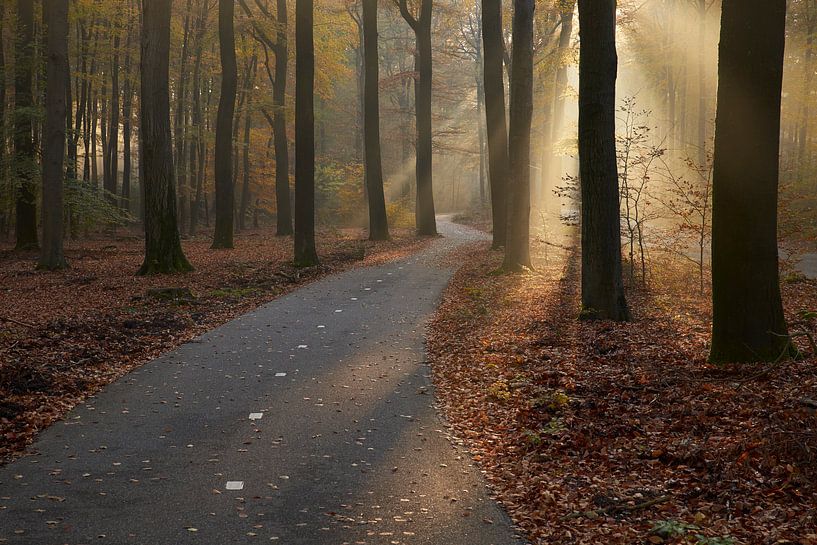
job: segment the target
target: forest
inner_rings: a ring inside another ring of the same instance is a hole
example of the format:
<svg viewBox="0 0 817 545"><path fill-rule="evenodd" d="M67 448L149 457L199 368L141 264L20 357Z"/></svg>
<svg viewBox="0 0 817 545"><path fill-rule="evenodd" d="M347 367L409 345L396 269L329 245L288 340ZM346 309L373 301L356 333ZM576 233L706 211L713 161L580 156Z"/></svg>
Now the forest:
<svg viewBox="0 0 817 545"><path fill-rule="evenodd" d="M0 544L196 543L536 545L557 544L817 545L817 0L1 0L0 5Z"/></svg>

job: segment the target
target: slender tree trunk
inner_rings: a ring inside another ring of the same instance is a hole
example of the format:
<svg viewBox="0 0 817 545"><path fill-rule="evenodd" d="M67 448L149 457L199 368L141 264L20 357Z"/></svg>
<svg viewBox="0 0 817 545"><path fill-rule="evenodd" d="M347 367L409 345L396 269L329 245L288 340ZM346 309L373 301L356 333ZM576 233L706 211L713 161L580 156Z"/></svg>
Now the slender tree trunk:
<svg viewBox="0 0 817 545"><path fill-rule="evenodd" d="M475 38L476 55L475 53L476 65L477 104L479 159L479 197L480 207L484 208L487 202L486 187L486 145L484 109L485 97L484 74L484 65L482 47L482 14L480 10L478 25L478 34Z"/></svg>
<svg viewBox="0 0 817 545"><path fill-rule="evenodd" d="M232 179L232 135L237 87L237 73L233 19L234 19L234 0L219 0L219 38L222 70L221 93L217 118L215 159L216 221L213 248L233 248L234 214L234 187Z"/></svg>
<svg viewBox="0 0 817 545"><path fill-rule="evenodd" d="M513 22L512 75L510 82L510 116L509 139L510 182L507 235L503 268L507 270L520 270L531 265L529 245L530 213L530 137L533 106L533 37L535 0L515 0Z"/></svg>
<svg viewBox="0 0 817 545"><path fill-rule="evenodd" d="M191 184L195 184L195 195L191 197L189 234L194 237L198 229L201 206L205 165L203 161L204 155L203 147L204 143L203 132L202 89L202 81L201 70L204 41L207 28L208 6L206 1L202 1L200 6L195 39L195 48L192 97L192 121L189 156L190 172L189 177Z"/></svg>
<svg viewBox="0 0 817 545"><path fill-rule="evenodd" d="M44 129L43 152L43 190L42 205L43 246L37 268L48 270L66 269L67 265L63 250L63 225L64 156L66 144L67 111L68 109L66 91L68 73L68 0L50 0L43 5L46 28L46 88L45 107L46 115Z"/></svg>
<svg viewBox="0 0 817 545"><path fill-rule="evenodd" d="M557 48L557 63L554 85L553 114L550 134L544 136L549 139L548 145L550 162L548 170L542 172L549 172L557 181L561 175L561 157L557 157L555 145L561 140L563 131L565 102L567 87L567 71L569 64L570 40L572 36L575 7L575 0L570 0L569 2L561 4L562 10L560 15L561 25Z"/></svg>
<svg viewBox="0 0 817 545"><path fill-rule="evenodd" d="M192 15L192 0L187 0L184 19L183 38L181 53L176 105L174 113L174 157L178 190L178 200L180 231L184 234L189 223L189 196L185 156L185 132L184 122L187 110L187 68L189 52L190 28L190 23Z"/></svg>
<svg viewBox="0 0 817 545"><path fill-rule="evenodd" d="M416 163L417 196L415 214L416 228L419 235L437 235L433 188L433 147L432 124L432 87L433 67L431 30L433 7L433 0L421 0L417 17L412 16L406 0L398 0L401 14L414 32L416 40L415 67L416 76L415 87L416 130L417 134Z"/></svg>
<svg viewBox="0 0 817 545"><path fill-rule="evenodd" d="M141 147L142 177L144 189L145 240L146 244L145 258L139 274L172 273L192 270L182 250L178 228L170 121L169 74L171 0L151 0L142 2L143 21L142 25L141 58L140 143Z"/></svg>
<svg viewBox="0 0 817 545"><path fill-rule="evenodd" d="M482 13L483 23L482 27L484 48L484 74L486 125L488 136L488 158L489 178L491 189L491 204L493 220L493 249L505 246L507 230L507 191L509 172L509 159L503 67L503 53L504 49L502 15L502 5L500 0L482 0Z"/></svg>
<svg viewBox="0 0 817 545"><path fill-rule="evenodd" d="M242 149L243 159L243 180L240 204L239 221L239 230L246 230L246 217L248 212L251 195L250 194L250 155L249 155L251 136L252 118L252 89L254 85L255 76L257 69L257 58L254 54L250 64L250 73L247 77L247 81L245 89L246 99L244 133Z"/></svg>
<svg viewBox="0 0 817 545"><path fill-rule="evenodd" d="M713 179L712 275L713 281L713 332L710 359L714 363L761 361L777 361L791 347L781 301L778 266L777 219L781 99L785 40L786 0L724 0L723 5L719 54L719 82Z"/></svg>
<svg viewBox="0 0 817 545"><path fill-rule="evenodd" d="M106 191L109 193L112 203L116 204L116 196L118 193L118 159L119 125L120 105L119 98L120 94L119 81L119 55L120 37L116 28L117 34L114 39L114 53L111 68L111 92L110 115L110 123L108 131L108 143L106 152L108 157L108 172L107 170L108 179L104 182Z"/></svg>
<svg viewBox="0 0 817 545"><path fill-rule="evenodd" d="M698 91L698 156L697 160L700 168L705 169L707 162L707 126L708 122L707 107L706 54L705 56L707 0L699 0L698 12L699 10L698 34L698 82L699 86Z"/></svg>
<svg viewBox="0 0 817 545"><path fill-rule="evenodd" d="M289 173L289 146L287 134L286 113L286 90L288 66L287 24L288 20L286 0L277 0L277 18L280 30L276 41L275 60L275 83L273 87L273 103L274 107L273 118L273 126L276 170L276 192L277 236L285 236L293 234Z"/></svg>
<svg viewBox="0 0 817 545"><path fill-rule="evenodd" d="M123 174L120 207L128 211L131 210L132 145L132 119L133 89L133 75L131 71L131 45L133 29L133 16L131 0L128 1L128 27L125 47L124 70L123 99L122 111L123 123Z"/></svg>
<svg viewBox="0 0 817 545"><path fill-rule="evenodd" d="M296 172L295 197L294 263L298 266L304 267L318 265L318 259L315 243L315 176L314 74L315 62L313 35L313 0L296 0L296 137L295 168Z"/></svg>
<svg viewBox="0 0 817 545"><path fill-rule="evenodd" d="M380 140L378 28L377 0L363 0L364 76L364 127L365 149L365 167L368 198L369 222L369 240L389 240L389 233L384 194Z"/></svg>
<svg viewBox="0 0 817 545"><path fill-rule="evenodd" d="M803 82L804 95L801 109L798 142L798 164L801 172L806 173L810 172L812 151L809 147L810 139L809 125L811 121L811 112L810 108L813 90L814 72L814 40L817 29L817 14L814 10L816 6L814 0L806 0L805 5L806 19L806 39L803 66L804 77Z"/></svg>
<svg viewBox="0 0 817 545"><path fill-rule="evenodd" d="M629 312L624 293L622 275L619 200L615 134L615 85L617 74L617 59L615 39L616 0L578 0L580 31L579 100L579 143L582 213L582 317L588 319L629 320Z"/></svg>
<svg viewBox="0 0 817 545"><path fill-rule="evenodd" d="M34 21L34 9L32 0L17 0L17 33L19 37L15 51L15 98L14 149L13 174L17 181L15 234L16 238L16 250L33 250L38 248L38 240L36 210L36 194L34 178L37 166L33 133L34 125L32 110L34 106L32 92L34 66L35 62Z"/></svg>

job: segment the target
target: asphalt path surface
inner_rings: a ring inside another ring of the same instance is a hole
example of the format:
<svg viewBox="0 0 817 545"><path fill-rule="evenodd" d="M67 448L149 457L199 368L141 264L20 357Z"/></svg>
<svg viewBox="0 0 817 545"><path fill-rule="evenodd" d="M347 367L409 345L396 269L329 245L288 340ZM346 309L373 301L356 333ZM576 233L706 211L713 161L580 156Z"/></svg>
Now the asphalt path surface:
<svg viewBox="0 0 817 545"><path fill-rule="evenodd" d="M453 272L453 265L442 258L454 246L483 237L475 231L441 220L442 238L434 241L429 248L406 259L381 266L353 270L324 279L274 301L192 341L125 376L41 434L30 455L0 469L0 543L19 545L139 544L154 545L262 543L310 545L375 544L498 545L521 544L504 512L491 500L481 476L466 453L452 441L434 406L434 395L424 352L424 328Z"/></svg>

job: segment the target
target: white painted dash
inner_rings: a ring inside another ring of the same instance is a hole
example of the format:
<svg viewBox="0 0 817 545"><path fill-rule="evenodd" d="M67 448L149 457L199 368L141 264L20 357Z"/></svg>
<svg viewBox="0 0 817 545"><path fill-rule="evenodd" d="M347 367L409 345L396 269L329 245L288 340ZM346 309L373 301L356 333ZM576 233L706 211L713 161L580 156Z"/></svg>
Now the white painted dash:
<svg viewBox="0 0 817 545"><path fill-rule="evenodd" d="M259 420L263 417L263 413L259 412L254 412L256 413L250 413L249 415L249 419L252 420Z"/></svg>
<svg viewBox="0 0 817 545"><path fill-rule="evenodd" d="M242 481L227 481L226 486L225 485L226 490L233 490L238 491L243 490L244 486L244 482Z"/></svg>
<svg viewBox="0 0 817 545"><path fill-rule="evenodd" d="M275 377L284 377L288 374L284 372L279 372L275 374Z"/></svg>

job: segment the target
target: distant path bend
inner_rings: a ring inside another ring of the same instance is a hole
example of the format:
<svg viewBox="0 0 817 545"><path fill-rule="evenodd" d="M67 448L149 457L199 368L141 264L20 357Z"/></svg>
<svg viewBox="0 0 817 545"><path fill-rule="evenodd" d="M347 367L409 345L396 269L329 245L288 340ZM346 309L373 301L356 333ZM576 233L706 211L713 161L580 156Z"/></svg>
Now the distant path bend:
<svg viewBox="0 0 817 545"><path fill-rule="evenodd" d="M468 455L450 444L444 424L436 413L423 342L424 328L454 270L439 259L457 245L484 238L479 232L441 220L439 227L444 236L411 258L376 267L357 269L323 279L259 308L134 371L45 431L33 447L36 453L0 469L0 543L23 545L137 544L150 545L269 543L284 545L401 544L456 545L521 545L505 513L491 500Z"/></svg>

